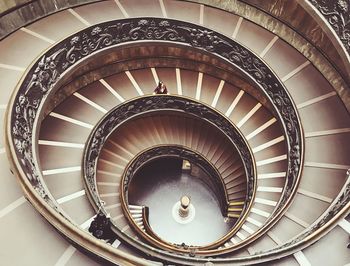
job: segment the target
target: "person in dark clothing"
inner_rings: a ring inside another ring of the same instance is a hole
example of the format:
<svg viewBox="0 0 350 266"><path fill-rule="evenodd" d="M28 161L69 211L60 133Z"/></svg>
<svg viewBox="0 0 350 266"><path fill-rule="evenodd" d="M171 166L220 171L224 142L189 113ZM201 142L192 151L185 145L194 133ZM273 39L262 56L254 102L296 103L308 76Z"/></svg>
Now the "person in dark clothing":
<svg viewBox="0 0 350 266"><path fill-rule="evenodd" d="M163 82L161 81L159 81L158 85L155 89L153 93L154 94L169 94L167 88Z"/></svg>

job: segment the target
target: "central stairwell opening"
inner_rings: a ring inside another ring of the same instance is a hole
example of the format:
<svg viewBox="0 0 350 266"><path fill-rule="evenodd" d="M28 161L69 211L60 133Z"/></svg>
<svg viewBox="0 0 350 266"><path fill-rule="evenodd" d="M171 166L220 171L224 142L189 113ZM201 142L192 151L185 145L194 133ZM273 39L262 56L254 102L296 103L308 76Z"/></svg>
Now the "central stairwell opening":
<svg viewBox="0 0 350 266"><path fill-rule="evenodd" d="M224 236L234 226L236 219L224 217L221 211L220 205L220 201L212 188L206 181L210 178L204 170L194 163L186 161L186 169L183 165L184 160L180 158L165 157L153 161L140 168L130 183L129 187L128 200L130 205L148 206L149 210L149 223L154 233L158 235L164 241L179 245L183 244L197 246L209 244ZM179 214L179 205L180 199L185 195L190 198L190 207L189 216L182 218Z"/></svg>

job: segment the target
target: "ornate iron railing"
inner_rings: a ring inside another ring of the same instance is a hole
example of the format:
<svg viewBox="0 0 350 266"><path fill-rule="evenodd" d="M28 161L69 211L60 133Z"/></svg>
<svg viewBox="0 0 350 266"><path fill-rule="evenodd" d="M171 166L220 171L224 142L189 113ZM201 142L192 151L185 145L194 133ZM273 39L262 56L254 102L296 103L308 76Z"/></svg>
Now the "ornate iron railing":
<svg viewBox="0 0 350 266"><path fill-rule="evenodd" d="M308 0L324 17L324 18L329 24L337 35L343 45L349 56L350 56L350 2L347 0L338 0L334 1L324 0Z"/></svg>
<svg viewBox="0 0 350 266"><path fill-rule="evenodd" d="M150 114L157 115L157 113L165 113L168 111L185 113L189 115L205 121L218 129L230 141L240 157L244 167L247 180L247 194L246 194L244 215L239 218L239 226L235 227L226 237L220 239L220 243L225 241L235 232L239 229L248 214L253 202L256 189L256 175L255 162L249 146L241 132L225 117L215 110L208 106L183 96L163 95L152 95L134 99L119 105L108 112L99 122L94 128L85 147L83 162L83 174L86 186L95 209L103 209L103 204L97 192L96 173L97 165L100 153L109 136L120 126L133 119L145 114L150 115ZM124 179L123 187L127 187L128 179ZM219 246L219 243L214 244Z"/></svg>
<svg viewBox="0 0 350 266"><path fill-rule="evenodd" d="M143 235L144 239L163 248L172 248L176 250L182 251L184 247L165 242L158 237L154 238L154 234L146 235L142 232L134 222L128 209L128 191L129 185L134 175L146 164L157 159L167 157L175 157L187 160L201 168L207 175L202 177L204 182L209 185L210 188L214 189L214 192L218 200L223 216L226 216L228 205L228 198L225 184L218 171L211 163L198 153L185 147L176 145L159 145L161 146L152 147L139 153L126 167L122 176L120 190L120 196L124 212L129 221L137 232L142 236ZM216 245L218 246L237 231L239 227L235 228L235 226L242 218L236 220L236 222L232 229L227 234L227 236L221 238L211 245ZM249 200L244 206L241 215L249 211ZM203 248L201 247L187 247L188 250Z"/></svg>
<svg viewBox="0 0 350 266"><path fill-rule="evenodd" d="M256 175L255 165L252 153L244 137L237 127L215 110L206 105L182 96L159 95L153 95L135 99L117 106L106 114L95 127L90 136L85 149L83 163L84 178L88 188L98 207L102 207L96 192L96 167L97 161L104 144L112 132L116 130L120 125L145 113L149 114L153 112L164 112L169 111L182 112L206 121L210 124L214 126L227 136L236 149L241 158L244 166L247 179L247 190L246 203L251 202L255 193Z"/></svg>
<svg viewBox="0 0 350 266"><path fill-rule="evenodd" d="M149 18L137 18L106 22L83 30L72 37L67 38L50 49L36 62L32 66L22 80L9 106L9 112L7 138L8 145L11 153L15 172L23 179L25 186L32 186L37 194L31 194L31 200L42 198L46 203L41 212L52 208L59 212L59 207L46 188L38 164L36 147L37 135L36 131L40 124L39 117L47 98L57 90L65 75L85 59L107 48L134 41L170 41L190 45L196 48L205 50L222 57L239 69L266 94L271 101L274 109L279 117L284 130L288 146L288 165L286 182L282 197L274 214L274 218L281 216L286 206L290 203L298 185L303 158L303 137L300 122L294 105L288 93L283 85L266 64L253 53L235 41L215 32L194 24L167 19ZM272 217L265 229L273 224Z"/></svg>
<svg viewBox="0 0 350 266"><path fill-rule="evenodd" d="M184 43L206 50L224 57L244 72L270 97L286 131L286 139L289 146L287 180L284 195L279 204L282 208L297 185L302 161L302 132L296 109L283 85L269 68L255 55L247 49L229 38L199 26L183 22L152 18L141 18L107 22L87 29L80 32L73 37L66 39L52 48L30 69L22 83L15 97L11 114L11 142L15 149L19 164L34 187L50 202L50 198L46 193L36 166L36 161L33 156L32 137L34 121L43 103L43 99L55 86L65 72L81 60L99 50L115 45L130 41L147 40L163 40Z"/></svg>

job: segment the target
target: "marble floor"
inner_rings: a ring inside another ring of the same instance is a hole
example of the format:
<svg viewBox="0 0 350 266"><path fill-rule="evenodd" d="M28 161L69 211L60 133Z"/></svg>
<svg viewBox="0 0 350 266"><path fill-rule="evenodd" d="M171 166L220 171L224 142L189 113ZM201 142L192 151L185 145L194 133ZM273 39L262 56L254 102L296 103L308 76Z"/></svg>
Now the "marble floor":
<svg viewBox="0 0 350 266"><path fill-rule="evenodd" d="M235 221L231 219L227 220L222 215L219 204L213 192L203 181L200 176L196 177L192 176L187 172L181 171L182 160L167 158L150 163L138 172L133 179L129 187L129 204L149 206L149 219L151 227L159 237L168 242L177 244L196 245L205 245L213 242L226 234L229 230L234 225ZM180 199L184 195L191 197L191 203L195 210L195 217L191 222L184 224L177 222L172 213L172 208Z"/></svg>

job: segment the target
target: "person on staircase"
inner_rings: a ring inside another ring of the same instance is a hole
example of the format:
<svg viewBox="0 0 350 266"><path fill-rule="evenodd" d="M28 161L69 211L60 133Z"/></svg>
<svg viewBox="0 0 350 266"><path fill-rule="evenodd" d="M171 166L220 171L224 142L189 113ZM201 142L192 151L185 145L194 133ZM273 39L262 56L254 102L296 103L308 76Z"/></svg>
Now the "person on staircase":
<svg viewBox="0 0 350 266"><path fill-rule="evenodd" d="M159 81L158 85L155 89L153 93L153 95L160 94L168 94L169 96L169 93L166 86L165 85L162 81Z"/></svg>

